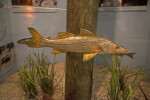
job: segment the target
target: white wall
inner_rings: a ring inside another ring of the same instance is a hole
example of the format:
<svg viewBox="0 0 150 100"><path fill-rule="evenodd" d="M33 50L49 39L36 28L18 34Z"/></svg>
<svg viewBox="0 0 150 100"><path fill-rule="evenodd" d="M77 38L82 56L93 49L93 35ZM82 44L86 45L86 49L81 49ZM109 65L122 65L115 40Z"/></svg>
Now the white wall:
<svg viewBox="0 0 150 100"><path fill-rule="evenodd" d="M5 6L2 8L0 8L0 27L3 27L4 24L6 27L6 33L4 37L0 42L0 47L10 43L13 42L12 35L11 25L10 18L10 11L11 11L9 7L10 6L8 1L6 0L0 0L0 4L1 3ZM8 67L8 68L1 71L0 72L0 82L1 84L4 80L6 78L14 72L16 71L16 63L13 64Z"/></svg>
<svg viewBox="0 0 150 100"><path fill-rule="evenodd" d="M65 32L66 30L66 11L64 10L60 11L56 12L58 13L28 13L30 14L24 13L11 13L12 19L11 17L12 24L12 28L13 38L16 50L15 48L15 50L17 61L17 67L18 67L24 64L24 61L27 55L28 55L28 51L38 52L42 52L44 49L44 52L45 54L50 56L50 59L52 63L53 61L53 54L51 54L52 49L50 48L44 48L34 49L30 48L25 45L18 44L17 41L21 39L31 37L27 29L27 27L32 27L36 29L45 37L55 37L57 36L57 32ZM57 54L56 60L57 62L64 61L65 61L65 54L59 54L58 56ZM58 0L59 7L65 9L66 7L66 3L63 3L67 1L63 0L60 0L59 2Z"/></svg>
<svg viewBox="0 0 150 100"><path fill-rule="evenodd" d="M2 46L12 42L13 41L12 38L11 29L10 16L10 9L6 6L8 6L8 1L6 0L0 0L1 3L5 5L4 6L3 8L0 8L0 27L2 27L2 25L5 25L7 30L6 29L6 34L3 39L4 40L0 41L0 46Z"/></svg>
<svg viewBox="0 0 150 100"><path fill-rule="evenodd" d="M141 65L145 64L146 58L147 47L148 39L148 30L146 26L148 25L147 20L147 12L100 12L98 18L99 16L98 25L99 23L98 30L99 30L98 35L100 32L102 36L106 37L115 42L127 48L129 51L134 52L136 53L134 61L133 59L128 58L128 62L129 64L134 66ZM96 62L98 63L97 59Z"/></svg>
<svg viewBox="0 0 150 100"><path fill-rule="evenodd" d="M136 52L135 59L133 60L125 56L125 60L130 67L134 67L140 65L146 65L146 66L150 65L150 63L148 60L150 57L150 45L149 47L150 41L150 33L149 29L150 21L147 21L150 19L150 15L149 10L148 11L138 12L139 11L131 12L99 12L98 17L98 30L97 34L106 37L115 42L126 47L129 51L134 52ZM15 44L17 60L17 64L18 66L22 65L24 60L27 55L29 50L40 51L40 52L44 49L45 53L51 56L51 60L52 60L54 55L50 54L51 50L50 48L37 49L33 49L26 47L28 46L17 44L16 42L21 39L25 38L30 37L30 35L27 29L28 25L29 26L36 28L44 37L55 37L59 31L66 31L66 12L65 10L61 10L56 13L34 13L31 15L29 15L25 13L11 13L12 19L12 24L13 40ZM62 8L66 8L66 1L68 0L59 0L58 3L58 7ZM65 61L65 54L63 54L57 56L57 62L61 61ZM97 55L94 62L98 64L100 63L100 59Z"/></svg>
<svg viewBox="0 0 150 100"><path fill-rule="evenodd" d="M136 53L134 57L134 59L132 59L128 57L124 57L124 58L123 62L127 62L125 64L129 66L130 67L136 67L140 65L144 65L146 69L150 68L150 26L150 11L149 7L147 7L147 11L143 11L141 12L137 11L127 12L100 12L98 16L98 34L108 38L113 41L127 48L130 52L134 52ZM100 57L98 56L96 56L95 61L95 63L100 64L101 62Z"/></svg>

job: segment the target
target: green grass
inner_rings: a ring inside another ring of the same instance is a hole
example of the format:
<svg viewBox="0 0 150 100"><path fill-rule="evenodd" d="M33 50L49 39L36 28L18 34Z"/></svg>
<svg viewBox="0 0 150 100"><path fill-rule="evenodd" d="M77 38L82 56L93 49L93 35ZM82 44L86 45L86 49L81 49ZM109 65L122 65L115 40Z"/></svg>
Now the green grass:
<svg viewBox="0 0 150 100"><path fill-rule="evenodd" d="M139 76L143 74L146 70L143 69L144 66L139 66L130 70L129 71L128 66L121 67L122 65L122 57L120 57L120 58L114 55L110 56L112 57L108 56L103 57L105 56L103 56L101 57L105 63L106 66L108 66L108 69L111 74L112 75L110 80L107 84L107 99L110 100L133 100L135 93L135 92L141 81L142 80L138 80ZM135 71L136 69L136 73Z"/></svg>
<svg viewBox="0 0 150 100"><path fill-rule="evenodd" d="M45 94L49 94L47 95L51 96L53 95L56 88L60 82L62 78L61 77L58 81L59 76L57 77L56 78L56 73L54 69L55 61L56 54L54 57L54 62L51 68L49 73L49 67L50 63L48 58L49 57L43 54L45 53L33 53L33 55L30 51L28 55L26 58L24 68L21 67L19 71L18 70L19 79L20 77L19 82L20 86L23 92L24 91L26 96L27 95L31 92L29 91L32 89L33 92L36 92L31 94L34 94L36 96L38 93L37 88L39 85L40 89L40 91ZM29 84L26 82L23 81L29 81L27 80L31 80L33 81L28 83L34 83L34 85L33 84ZM26 87L28 87L26 86L27 84L28 86L29 87L33 87L32 88L27 88L24 89L24 84L25 86ZM38 85L35 84L36 82ZM33 90L34 88L36 90ZM29 77L28 75L29 73Z"/></svg>
<svg viewBox="0 0 150 100"><path fill-rule="evenodd" d="M19 68L21 69L18 71L19 81L19 83L18 81L21 90L25 93L25 97L27 100L30 99L35 99L38 94L38 90L35 82L35 78L34 73L33 73L29 70L28 70L26 65L23 66Z"/></svg>
<svg viewBox="0 0 150 100"><path fill-rule="evenodd" d="M41 57L40 58L39 54L34 54L37 60L38 60L38 65L40 66L36 67L37 75L37 79L40 87L43 93L47 94L51 96L53 95L54 91L58 85L61 80L60 79L57 83L56 80L57 80L56 76L56 73L54 69L55 60L56 54L54 57L54 64L52 64L51 69L49 74L48 71L49 67L49 63L46 55L45 57L43 53ZM45 63L42 61L46 61ZM55 81L56 83L54 86Z"/></svg>

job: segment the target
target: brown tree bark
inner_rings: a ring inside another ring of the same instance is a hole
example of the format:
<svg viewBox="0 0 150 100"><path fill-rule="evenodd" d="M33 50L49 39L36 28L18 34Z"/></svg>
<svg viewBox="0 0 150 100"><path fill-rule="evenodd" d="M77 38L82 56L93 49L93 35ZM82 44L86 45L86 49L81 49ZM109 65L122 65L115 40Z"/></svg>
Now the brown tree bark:
<svg viewBox="0 0 150 100"><path fill-rule="evenodd" d="M66 63L65 88L65 100L89 100L91 99L92 91L92 80L93 68L93 64L94 60L93 59L89 61L85 62L81 61L83 60L83 53L72 53L70 52L66 54ZM73 33L76 34L80 34L80 28L84 28L94 33L96 33L97 24L98 10L99 0L68 0L67 5L67 32Z"/></svg>

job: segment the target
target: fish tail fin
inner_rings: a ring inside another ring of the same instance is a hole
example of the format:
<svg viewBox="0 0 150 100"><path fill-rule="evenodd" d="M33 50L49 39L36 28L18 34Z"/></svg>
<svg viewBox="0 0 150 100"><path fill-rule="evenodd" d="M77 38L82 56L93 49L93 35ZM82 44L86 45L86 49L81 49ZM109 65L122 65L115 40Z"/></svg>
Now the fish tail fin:
<svg viewBox="0 0 150 100"><path fill-rule="evenodd" d="M28 43L28 46L36 48L43 47L43 45L42 44L45 39L42 35L40 35L38 31L35 29L31 27L28 27L28 29L30 33L32 36L32 41L31 41L29 45Z"/></svg>
<svg viewBox="0 0 150 100"><path fill-rule="evenodd" d="M42 37L37 30L31 27L28 27L28 29L30 33L32 36L33 40L37 40L35 41L42 40L43 39L43 35Z"/></svg>
<svg viewBox="0 0 150 100"><path fill-rule="evenodd" d="M43 45L45 38L38 33L37 30L31 27L28 27L28 29L30 33L32 36L32 38L28 38L24 39L18 41L18 43L23 44L25 44L30 47L35 48L39 48L45 46Z"/></svg>

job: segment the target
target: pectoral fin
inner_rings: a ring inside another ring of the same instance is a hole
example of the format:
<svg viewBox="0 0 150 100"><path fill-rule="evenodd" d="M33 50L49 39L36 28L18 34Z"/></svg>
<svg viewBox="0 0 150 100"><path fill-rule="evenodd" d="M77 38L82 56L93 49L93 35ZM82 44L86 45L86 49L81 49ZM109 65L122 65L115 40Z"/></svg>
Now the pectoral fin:
<svg viewBox="0 0 150 100"><path fill-rule="evenodd" d="M87 61L93 58L97 53L90 53L88 54L84 54L83 57L83 62Z"/></svg>
<svg viewBox="0 0 150 100"><path fill-rule="evenodd" d="M63 53L66 52L58 49L56 49L54 48L52 51L52 53L57 54Z"/></svg>

